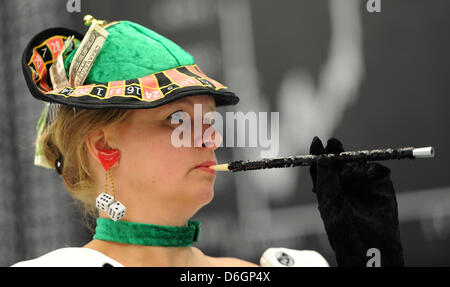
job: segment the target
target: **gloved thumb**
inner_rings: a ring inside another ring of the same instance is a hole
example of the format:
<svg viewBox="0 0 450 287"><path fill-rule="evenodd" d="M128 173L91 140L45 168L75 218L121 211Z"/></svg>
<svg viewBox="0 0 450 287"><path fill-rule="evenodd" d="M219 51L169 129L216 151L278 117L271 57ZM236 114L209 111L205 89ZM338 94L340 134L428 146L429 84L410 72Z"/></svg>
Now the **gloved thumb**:
<svg viewBox="0 0 450 287"><path fill-rule="evenodd" d="M314 155L318 155L326 153L323 145L322 142L319 137L315 136L312 141L310 148L310 154ZM310 167L310 175L313 182L313 184L314 186L316 181L317 175L317 165L316 163L312 163ZM314 188L313 191L314 193Z"/></svg>
<svg viewBox="0 0 450 287"><path fill-rule="evenodd" d="M319 137L315 136L312 141L310 148L310 154L314 155L318 155L323 154L325 153L325 149L322 143L322 142Z"/></svg>

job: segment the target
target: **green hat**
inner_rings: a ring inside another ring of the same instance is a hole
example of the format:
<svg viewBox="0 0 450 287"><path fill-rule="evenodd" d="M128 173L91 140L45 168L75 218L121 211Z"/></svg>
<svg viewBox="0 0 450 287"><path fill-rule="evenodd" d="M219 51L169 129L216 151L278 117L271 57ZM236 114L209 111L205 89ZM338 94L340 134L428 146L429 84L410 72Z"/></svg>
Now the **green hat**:
<svg viewBox="0 0 450 287"><path fill-rule="evenodd" d="M239 98L225 86L205 75L195 63L193 57L174 42L151 30L133 22L121 21L107 23L87 15L84 20L89 29L84 35L67 28L52 28L43 31L34 36L25 49L22 58L22 66L26 82L32 95L37 99L47 102L37 126L37 134L39 138L57 113L59 104L77 108L94 109L116 108L135 109L154 108L187 96L206 94L214 97L216 106L233 105L239 103ZM40 166L53 167L43 159L42 146L36 145L35 164Z"/></svg>
<svg viewBox="0 0 450 287"><path fill-rule="evenodd" d="M239 98L225 86L205 75L195 63L192 55L170 40L151 30L133 22L125 21L107 23L92 19L86 24L91 26L85 36L69 29L61 28L48 29L36 35L27 46L23 55L22 64L26 81L33 96L44 101L87 109L120 108L135 109L156 107L183 97L200 94L213 95L217 106L238 104ZM75 71L71 74L71 68Z"/></svg>

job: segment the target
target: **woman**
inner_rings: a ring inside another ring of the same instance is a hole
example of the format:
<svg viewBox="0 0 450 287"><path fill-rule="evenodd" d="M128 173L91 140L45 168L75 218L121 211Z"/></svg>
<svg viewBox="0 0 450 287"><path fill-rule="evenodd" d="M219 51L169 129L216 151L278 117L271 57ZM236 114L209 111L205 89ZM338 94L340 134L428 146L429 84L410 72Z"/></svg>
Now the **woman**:
<svg viewBox="0 0 450 287"><path fill-rule="evenodd" d="M87 213L98 218L95 238L81 248L63 248L49 253L37 259L19 263L14 266L77 266L101 266L106 263L115 266L259 266L253 263L235 258L216 258L208 256L192 245L198 238L200 223L189 220L198 210L212 200L215 172L207 166L217 164L214 153L221 136L214 132L210 142L204 142L203 138L193 138L191 147L176 148L171 141L173 130L181 124L185 115L194 120L194 103L202 106L203 115L214 110L216 105L236 104L239 99L224 86L203 74L193 61L193 57L170 40L140 25L126 21L108 23L87 16L84 23L90 27L85 36L67 29L49 29L36 35L25 50L23 60L25 77L33 95L39 99L49 102L40 121L36 158L36 163L57 169L71 195L82 203ZM112 205L124 208L119 215ZM202 124L203 131L212 125L207 122ZM107 206L103 205L105 198L111 199ZM43 49L47 49L52 53L42 54ZM142 243L142 231L147 236ZM109 229L120 227L115 233Z"/></svg>
<svg viewBox="0 0 450 287"><path fill-rule="evenodd" d="M126 21L106 23L87 16L84 23L90 27L85 36L71 30L62 28L48 29L36 35L26 47L22 61L26 81L33 96L48 103L39 120L35 164L55 169L61 175L70 194L82 203L87 213L97 218L96 231L92 241L80 248L72 247L58 249L33 260L18 262L15 266L259 266L254 263L235 258L216 258L208 256L192 245L197 240L201 229L199 222L189 220L198 210L212 200L215 173L209 166L216 164L214 152L221 142L221 135L214 131L210 137L196 136L192 125L187 125L192 136L189 147L176 147L173 141L173 131L187 122L195 123L194 105L201 105L202 135L211 128L209 114L216 106L236 104L240 99L218 82L206 76L194 62L193 57L172 41L140 25ZM357 166L337 165L319 156L318 163L311 168L314 190L318 197L319 207L332 247L336 250L338 263L344 265L364 265L366 247L377 247L394 255L392 260L382 261L388 265L400 264L402 259L399 239L395 197L388 172L379 166L361 163ZM324 258L315 251L300 251L283 248L269 248L260 259L263 266L329 266ZM379 205L361 204L358 195L349 195L348 190L362 188L371 191L372 199L384 192L390 195L383 201L377 200L388 214L380 217L373 216L375 210L380 210ZM311 153L316 154L342 152L343 148L339 141L331 139L325 149L316 137L311 146ZM359 214L363 214L369 225L392 227L383 239L366 241L366 235L374 235L379 229L368 228L367 224L356 224ZM358 213L348 212L349 201ZM392 249L384 248L392 243L396 246Z"/></svg>
<svg viewBox="0 0 450 287"><path fill-rule="evenodd" d="M18 263L13 266L100 266L107 264L114 266L258 266L253 263L235 258L212 258L191 245L198 240L201 223L189 220L200 208L212 200L215 172L207 167L216 163L214 152L221 140L219 133L212 133L210 138L196 137L194 131L190 147L177 148L172 142L172 132L187 117L194 119L194 104L202 106L202 133L212 125L203 116L218 106L236 104L240 99L218 82L206 76L194 62L193 57L172 41L138 24L126 21L106 23L87 16L84 23L90 27L84 36L75 31L62 28L49 29L37 34L26 47L22 60L25 78L33 96L48 103L39 120L35 164L54 168L60 173L69 192L83 204L86 213L98 218L94 239L82 248L61 248L36 259Z"/></svg>

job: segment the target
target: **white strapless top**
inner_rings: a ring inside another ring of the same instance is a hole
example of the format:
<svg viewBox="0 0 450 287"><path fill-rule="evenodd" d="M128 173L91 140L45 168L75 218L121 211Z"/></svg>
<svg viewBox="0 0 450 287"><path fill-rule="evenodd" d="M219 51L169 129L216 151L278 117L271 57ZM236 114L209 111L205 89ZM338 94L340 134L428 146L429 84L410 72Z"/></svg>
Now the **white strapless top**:
<svg viewBox="0 0 450 287"><path fill-rule="evenodd" d="M52 251L37 258L19 262L10 267L124 267L122 264L107 256L102 253L92 249L79 247L67 247ZM268 248L263 254L260 259L260 265L263 267L330 267L325 258L315 251L309 250L297 250L285 248Z"/></svg>

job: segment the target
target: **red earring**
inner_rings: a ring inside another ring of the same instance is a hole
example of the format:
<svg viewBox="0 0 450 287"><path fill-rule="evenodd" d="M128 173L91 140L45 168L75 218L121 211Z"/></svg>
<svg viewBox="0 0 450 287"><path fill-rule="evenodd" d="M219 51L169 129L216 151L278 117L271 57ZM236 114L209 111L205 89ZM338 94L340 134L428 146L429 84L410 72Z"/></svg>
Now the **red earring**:
<svg viewBox="0 0 450 287"><path fill-rule="evenodd" d="M98 150L98 157L105 170L105 192L99 195L96 200L96 206L101 210L107 212L110 217L115 221L119 220L125 215L126 208L123 204L118 201L115 201L116 199L113 180L112 175L111 167L113 167L120 157L120 150L116 149L109 150ZM111 187L112 195L108 195L108 177L111 182Z"/></svg>
<svg viewBox="0 0 450 287"><path fill-rule="evenodd" d="M98 151L98 155L99 159L105 170L106 171L107 171L117 162L120 157L120 150L116 149L112 149L108 150L100 150Z"/></svg>

